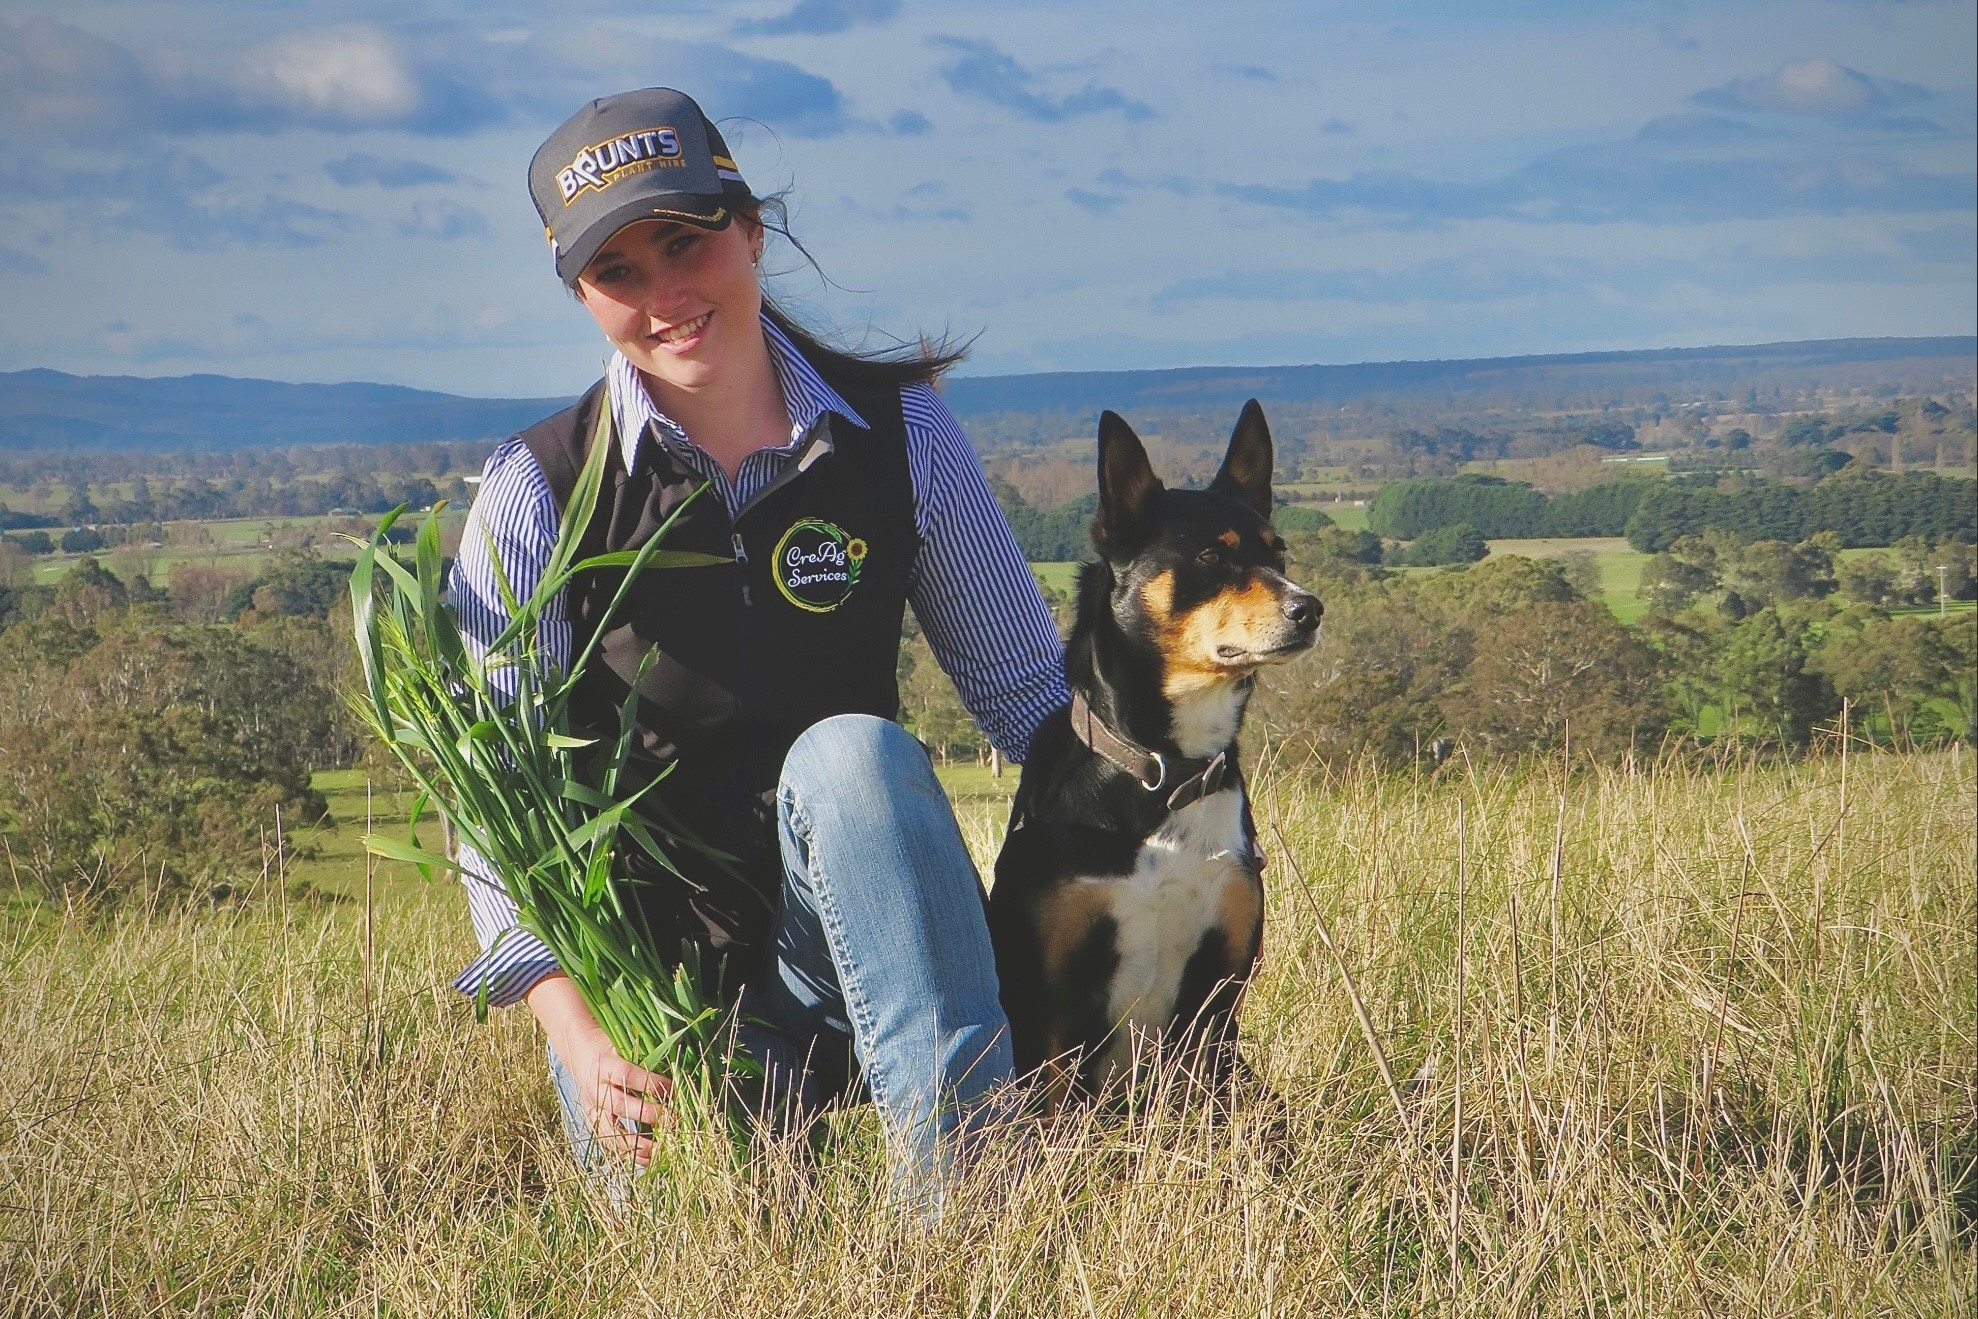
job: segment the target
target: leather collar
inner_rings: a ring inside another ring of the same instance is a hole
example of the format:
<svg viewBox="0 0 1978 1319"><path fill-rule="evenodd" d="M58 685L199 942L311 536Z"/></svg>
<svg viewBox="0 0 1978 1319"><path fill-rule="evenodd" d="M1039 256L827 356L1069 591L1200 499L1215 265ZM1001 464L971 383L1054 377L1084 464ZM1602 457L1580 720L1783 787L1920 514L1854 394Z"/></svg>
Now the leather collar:
<svg viewBox="0 0 1978 1319"><path fill-rule="evenodd" d="M1080 691L1073 691L1069 719L1074 733L1085 746L1134 778L1149 793L1167 792L1165 803L1168 811L1176 811L1221 789L1225 780L1227 768L1227 749L1206 760L1170 760L1121 737L1094 714Z"/></svg>

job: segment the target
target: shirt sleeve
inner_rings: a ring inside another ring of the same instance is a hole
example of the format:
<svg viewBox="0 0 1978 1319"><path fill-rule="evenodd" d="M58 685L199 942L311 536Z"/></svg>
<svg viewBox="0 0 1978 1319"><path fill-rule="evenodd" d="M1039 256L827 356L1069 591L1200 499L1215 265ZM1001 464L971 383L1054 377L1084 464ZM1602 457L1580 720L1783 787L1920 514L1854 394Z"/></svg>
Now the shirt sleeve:
<svg viewBox="0 0 1978 1319"><path fill-rule="evenodd" d="M465 645L481 658L512 619L499 585L497 562L516 600L528 599L542 578L555 544L559 519L554 497L533 455L518 439L511 439L491 454L470 510L449 582L448 597L459 620ZM481 856L463 846L460 859L471 919L483 952L451 983L458 991L478 998L485 986L488 1004L502 1007L519 1001L537 982L560 969L546 945L518 925L518 909L498 875ZM562 669L570 664L571 625L561 597L543 613L538 642L547 660ZM496 688L505 686L497 669Z"/></svg>
<svg viewBox="0 0 1978 1319"><path fill-rule="evenodd" d="M1063 675L1062 646L1054 621L983 472L956 419L929 385L914 385L901 392L920 546L909 585L909 600L934 655L978 725L1005 757L1021 763L1038 724L1070 699Z"/></svg>

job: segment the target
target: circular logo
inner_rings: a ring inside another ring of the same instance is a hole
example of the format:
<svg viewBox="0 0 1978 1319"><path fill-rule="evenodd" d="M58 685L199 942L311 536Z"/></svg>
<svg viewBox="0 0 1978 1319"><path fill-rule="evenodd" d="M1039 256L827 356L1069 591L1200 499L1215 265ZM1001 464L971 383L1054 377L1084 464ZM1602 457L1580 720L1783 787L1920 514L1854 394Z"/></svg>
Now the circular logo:
<svg viewBox="0 0 1978 1319"><path fill-rule="evenodd" d="M850 535L840 527L819 519L802 519L790 527L779 540L774 555L774 571L778 590L789 602L809 612L829 612L843 603L857 583L869 548L864 540Z"/></svg>

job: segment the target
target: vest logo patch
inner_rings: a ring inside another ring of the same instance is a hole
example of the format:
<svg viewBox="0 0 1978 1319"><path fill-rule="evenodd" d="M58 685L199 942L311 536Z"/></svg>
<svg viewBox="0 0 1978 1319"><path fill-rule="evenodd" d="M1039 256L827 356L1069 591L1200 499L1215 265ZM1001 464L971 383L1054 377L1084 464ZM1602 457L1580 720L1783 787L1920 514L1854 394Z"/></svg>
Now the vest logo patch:
<svg viewBox="0 0 1978 1319"><path fill-rule="evenodd" d="M844 602L858 582L869 549L865 541L824 520L808 518L794 523L779 540L773 558L776 585L783 597L798 608L815 613L831 612Z"/></svg>

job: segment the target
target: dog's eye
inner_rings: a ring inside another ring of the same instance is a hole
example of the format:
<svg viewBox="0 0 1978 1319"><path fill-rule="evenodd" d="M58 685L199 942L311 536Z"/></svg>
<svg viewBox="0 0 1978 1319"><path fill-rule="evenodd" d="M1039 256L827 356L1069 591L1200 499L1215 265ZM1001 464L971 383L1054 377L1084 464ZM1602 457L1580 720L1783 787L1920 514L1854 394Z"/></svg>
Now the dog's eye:
<svg viewBox="0 0 1978 1319"><path fill-rule="evenodd" d="M1223 556L1220 550L1213 548L1209 548L1201 551L1198 555L1198 562L1208 565L1217 565L1223 561Z"/></svg>

